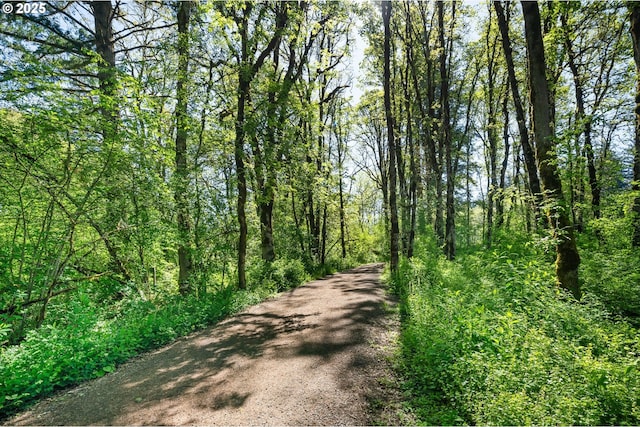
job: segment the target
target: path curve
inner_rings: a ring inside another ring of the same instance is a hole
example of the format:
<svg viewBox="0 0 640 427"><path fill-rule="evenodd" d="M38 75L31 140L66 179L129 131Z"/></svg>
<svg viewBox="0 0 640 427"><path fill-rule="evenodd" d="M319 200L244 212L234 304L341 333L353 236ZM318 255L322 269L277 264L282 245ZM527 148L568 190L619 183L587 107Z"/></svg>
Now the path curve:
<svg viewBox="0 0 640 427"><path fill-rule="evenodd" d="M379 280L383 264L370 264L314 281L255 306L208 329L192 335L126 364L113 373L41 402L28 411L9 420L9 424L20 425L367 425L373 424L371 402L380 400L379 377L384 374L383 346L389 327L389 317L385 306L393 303L386 295Z"/></svg>

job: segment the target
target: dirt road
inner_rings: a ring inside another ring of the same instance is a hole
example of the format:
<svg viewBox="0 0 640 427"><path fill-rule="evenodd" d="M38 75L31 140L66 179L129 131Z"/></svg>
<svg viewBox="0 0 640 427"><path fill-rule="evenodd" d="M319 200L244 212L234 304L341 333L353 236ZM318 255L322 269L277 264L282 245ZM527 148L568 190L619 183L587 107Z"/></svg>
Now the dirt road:
<svg viewBox="0 0 640 427"><path fill-rule="evenodd" d="M28 425L283 425L370 425L390 394L380 386L380 378L388 374L382 348L389 340L391 322L385 308L391 301L387 298L379 280L382 264L364 266L312 282L247 310L213 327L183 339L122 366L115 372L42 402L27 412L9 420L7 424Z"/></svg>

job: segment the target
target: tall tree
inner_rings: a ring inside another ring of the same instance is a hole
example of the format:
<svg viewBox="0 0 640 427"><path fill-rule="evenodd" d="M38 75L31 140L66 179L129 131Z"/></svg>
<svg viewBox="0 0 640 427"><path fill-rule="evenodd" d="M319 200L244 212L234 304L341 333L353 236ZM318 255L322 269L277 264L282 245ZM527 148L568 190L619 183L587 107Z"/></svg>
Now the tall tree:
<svg viewBox="0 0 640 427"><path fill-rule="evenodd" d="M487 246L490 247L492 243L494 224L494 204L498 196L498 178L497 173L498 151L498 101L497 84L496 80L498 76L497 49L497 36L492 29L493 20L491 10L489 10L488 26L485 36L485 46L487 70L486 90L487 114L487 138L488 152L488 172L489 174L487 194L487 219L486 236Z"/></svg>
<svg viewBox="0 0 640 427"><path fill-rule="evenodd" d="M571 292L576 299L581 298L581 291L578 279L578 270L580 263L580 258L576 245L573 229L563 197L562 186L557 167L557 161L551 123L552 117L550 106L549 92L546 74L546 65L540 13L538 3L534 1L521 1L525 24L525 35L528 57L530 97L532 102L533 130L536 141L536 150L539 169L545 196L550 206L547 215L556 240L556 277L559 285Z"/></svg>
<svg viewBox="0 0 640 427"><path fill-rule="evenodd" d="M405 213L403 213L403 239L406 243L406 256L409 258L413 257L415 243L418 197L418 184L420 179L419 162L419 150L416 143L415 132L413 124L414 120L413 113L415 104L413 101L413 93L410 76L412 72L414 59L413 46L412 10L409 2L404 2L404 21L405 28L403 42L405 46L405 56L404 75L402 79L402 84L404 99L404 105L406 117L406 149L409 160L409 183L405 186L406 190L404 197L408 198L403 205Z"/></svg>
<svg viewBox="0 0 640 427"><path fill-rule="evenodd" d="M235 128L234 154L237 178L237 216L239 227L239 234L237 256L238 287L242 289L246 288L246 257L248 228L246 214L247 192L247 171L245 165L245 146L247 119L246 108L250 98L250 90L252 82L265 61L278 44L287 21L286 13L276 13L274 31L267 44L256 58L257 41L255 33L251 38L251 30L263 24L259 21L265 16L261 12L254 23L250 21L255 5L248 1L233 11L233 16L240 38L240 50L238 59L237 106ZM258 6L263 8L268 6L264 4Z"/></svg>
<svg viewBox="0 0 640 427"><path fill-rule="evenodd" d="M345 198L344 183L344 166L347 149L347 145L345 139L345 125L339 118L333 129L336 141L337 155L338 183L339 201L340 240L341 248L341 256L343 259L347 257L346 230Z"/></svg>
<svg viewBox="0 0 640 427"><path fill-rule="evenodd" d="M265 133L258 138L252 138L252 148L257 188L256 194L261 234L261 253L264 260L270 262L276 258L273 230L273 214L276 196L276 176L279 169L279 164L287 145L284 136L287 122L286 117L289 112L287 102L293 87L300 77L309 53L318 31L312 31L301 46L297 35L288 41L289 55L285 71L281 70L280 58L282 54L281 49L283 42L282 37L278 39L272 53L273 59L273 82L269 87L267 97L266 119ZM292 20L289 16L292 5L282 2L277 5L276 12L278 21ZM296 33L302 33L305 20L302 11L293 11L296 18Z"/></svg>
<svg viewBox="0 0 640 427"><path fill-rule="evenodd" d="M421 47L416 54L407 59L411 69L411 78L415 100L420 116L418 134L420 136L427 168L426 175L426 184L434 189L435 197L435 210L434 231L439 244L444 243L445 234L442 197L443 167L441 138L436 137L435 125L437 121L436 104L437 59L432 52L432 32L435 10L430 18L426 10L427 2L418 2L419 20L417 25L412 25L411 14L407 13L407 25L411 26L413 35L411 41L407 36L407 43L412 46L417 45ZM419 65L423 65L424 69L420 69Z"/></svg>
<svg viewBox="0 0 640 427"><path fill-rule="evenodd" d="M191 16L191 10L193 6L192 1L183 1L179 3L177 16L178 30L178 72L176 86L176 106L175 110L176 120L175 159L175 194L178 234L178 255L179 271L178 280L179 290L182 295L190 294L193 289L191 282L192 264L192 223L189 208L189 169L187 163L187 143L189 126L187 109L188 97L190 42L189 28Z"/></svg>
<svg viewBox="0 0 640 427"><path fill-rule="evenodd" d="M450 260L454 260L456 251L455 242L455 177L453 155L451 129L451 117L449 97L449 77L447 68L449 51L450 49L445 42L444 7L444 1L438 1L438 18L440 46L441 50L440 61L440 70L441 88L440 92L441 114L440 120L441 124L441 128L440 137L445 149L445 158L447 178L446 191L446 211L445 234L445 243L444 250L446 257ZM452 2L452 13L455 14L455 2Z"/></svg>
<svg viewBox="0 0 640 427"><path fill-rule="evenodd" d="M384 30L384 41L383 54L384 72L383 76L384 94L384 102L387 130L387 136L389 160L389 175L388 179L389 189L390 233L390 266L393 273L397 272L399 263L399 227L397 201L396 153L394 129L395 125L392 112L391 97L391 31L390 24L392 13L392 2L389 0L383 0L381 4Z"/></svg>
<svg viewBox="0 0 640 427"><path fill-rule="evenodd" d="M328 7L315 7L307 4L295 6L291 3L279 2L275 12L287 20L292 32L285 34L272 52L272 83L267 87L266 106L262 120L266 125L258 138L252 138L252 149L257 189L256 200L260 222L262 258L267 261L274 261L275 255L273 228L273 216L277 186L277 175L283 167L282 160L291 146L291 125L287 118L293 111L291 103L295 86L304 83L302 78L305 67L310 61L312 49L317 48L319 65L314 71L319 92L318 108L320 112L320 122L330 117L324 114L337 95L345 87L339 86L332 90L327 86L334 80L329 77L333 68L339 65L345 52L337 52L341 34L346 33L339 22L346 18L342 6L334 3ZM324 133L321 129L318 133L318 138L324 138ZM322 216L324 222L324 215L313 215L318 219ZM346 29L350 24L346 19Z"/></svg>
<svg viewBox="0 0 640 427"><path fill-rule="evenodd" d="M586 155L588 175L588 179L591 190L592 198L592 209L595 218L600 218L600 207L601 195L600 186L597 177L592 140L592 117L586 113L585 104L585 95L583 77L579 69L578 60L573 44L572 39L571 29L568 22L568 11L569 7L565 7L561 16L561 20L563 28L564 42L568 57L568 64L573 78L574 84L576 103L576 118L579 131L578 138L582 133L584 136L584 150Z"/></svg>
<svg viewBox="0 0 640 427"><path fill-rule="evenodd" d="M630 24L636 70L636 84L635 107L634 115L635 121L634 158L633 173L633 191L640 192L640 4L636 2L631 2ZM632 247L640 247L640 194L637 193L634 198L632 210L634 215L633 221Z"/></svg>
<svg viewBox="0 0 640 427"><path fill-rule="evenodd" d="M503 94L502 109L504 122L503 127L503 138L504 152L499 177L500 175L499 186L500 192L496 200L496 227L502 227L504 223L505 189L506 191L506 176L510 150L510 137L509 108L508 104L509 98L508 94L509 90L507 81L505 81L505 86Z"/></svg>
<svg viewBox="0 0 640 427"><path fill-rule="evenodd" d="M525 112L521 98L518 82L516 76L516 69L513 58L513 52L509 30L509 26L507 18L508 12L502 5L502 0L495 0L493 3L496 10L498 20L498 24L501 35L503 50L506 62L508 75L508 79L514 105L520 140L520 146L522 147L529 185L531 192L536 200L535 206L536 216L538 216L539 209L542 203L542 196L534 149L529 139L529 130L527 129Z"/></svg>
<svg viewBox="0 0 640 427"><path fill-rule="evenodd" d="M117 143L118 123L119 114L117 96L116 65L115 46L113 32L113 22L115 11L110 0L106 1L96 1L91 4L94 19L95 45L96 52L99 56L99 60L97 77L99 84L100 104L99 108L103 118L101 123L103 139L103 145L106 155L104 171L105 175L107 199L106 210L106 231L103 225L95 224L96 229L100 234L115 267L127 282L131 277L117 248L110 235L118 229L122 218L122 213L118 206L122 201L123 192L119 185L120 180L117 174L117 165L120 154L120 148Z"/></svg>

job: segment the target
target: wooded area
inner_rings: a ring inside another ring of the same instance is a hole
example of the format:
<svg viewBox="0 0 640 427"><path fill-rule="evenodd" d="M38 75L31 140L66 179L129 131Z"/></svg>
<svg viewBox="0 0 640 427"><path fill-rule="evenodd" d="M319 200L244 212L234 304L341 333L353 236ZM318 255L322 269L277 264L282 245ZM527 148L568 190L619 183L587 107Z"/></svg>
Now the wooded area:
<svg viewBox="0 0 640 427"><path fill-rule="evenodd" d="M161 344L238 308L238 294L246 303L328 271L382 259L390 261L390 281L399 294L408 338L431 309L423 305L432 287L467 292L446 282L463 270L470 284L483 278L474 297L525 287L495 305L501 316L536 305L529 297L544 290L569 311L623 326L624 362L629 380L613 396L640 388L637 366L640 284L640 8L636 2L464 2L384 0L380 2L319 1L225 2L44 2L44 11L0 15L0 181L0 339L5 367L19 373L2 384L0 409L11 411L52 390L109 371L135 352ZM54 361L39 374L23 374L40 353L55 353L59 342L76 343L93 360ZM441 414L425 422L543 423L556 418L484 418L465 408L450 419ZM614 415L586 420L597 423L638 423L640 402L636 396ZM491 302L459 309L483 317ZM407 363L432 367L430 359L408 359ZM604 347L582 340L577 351ZM458 409L466 397L446 397ZM441 383L420 390L447 390ZM96 344L113 336L118 344ZM447 296L429 294L431 303ZM359 39L368 46L358 53Z"/></svg>

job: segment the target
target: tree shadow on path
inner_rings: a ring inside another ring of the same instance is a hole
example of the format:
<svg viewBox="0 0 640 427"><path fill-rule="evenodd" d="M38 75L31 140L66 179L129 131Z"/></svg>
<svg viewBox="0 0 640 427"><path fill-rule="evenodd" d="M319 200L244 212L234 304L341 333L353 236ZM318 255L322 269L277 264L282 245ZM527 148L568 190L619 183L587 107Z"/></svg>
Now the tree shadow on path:
<svg viewBox="0 0 640 427"><path fill-rule="evenodd" d="M36 407L31 411L12 420L13 424L63 425L168 424L256 424L255 416L265 416L263 423L288 424L304 424L310 421L301 417L300 410L291 409L291 416L281 400L321 401L328 405L330 398L322 393L361 393L357 371L364 371L376 361L370 350L368 329L386 315L385 294L378 281L381 265L362 267L315 281L251 308L206 330L178 340L169 346L146 355L121 367L114 373L81 386ZM316 413L319 408L304 408Z"/></svg>

